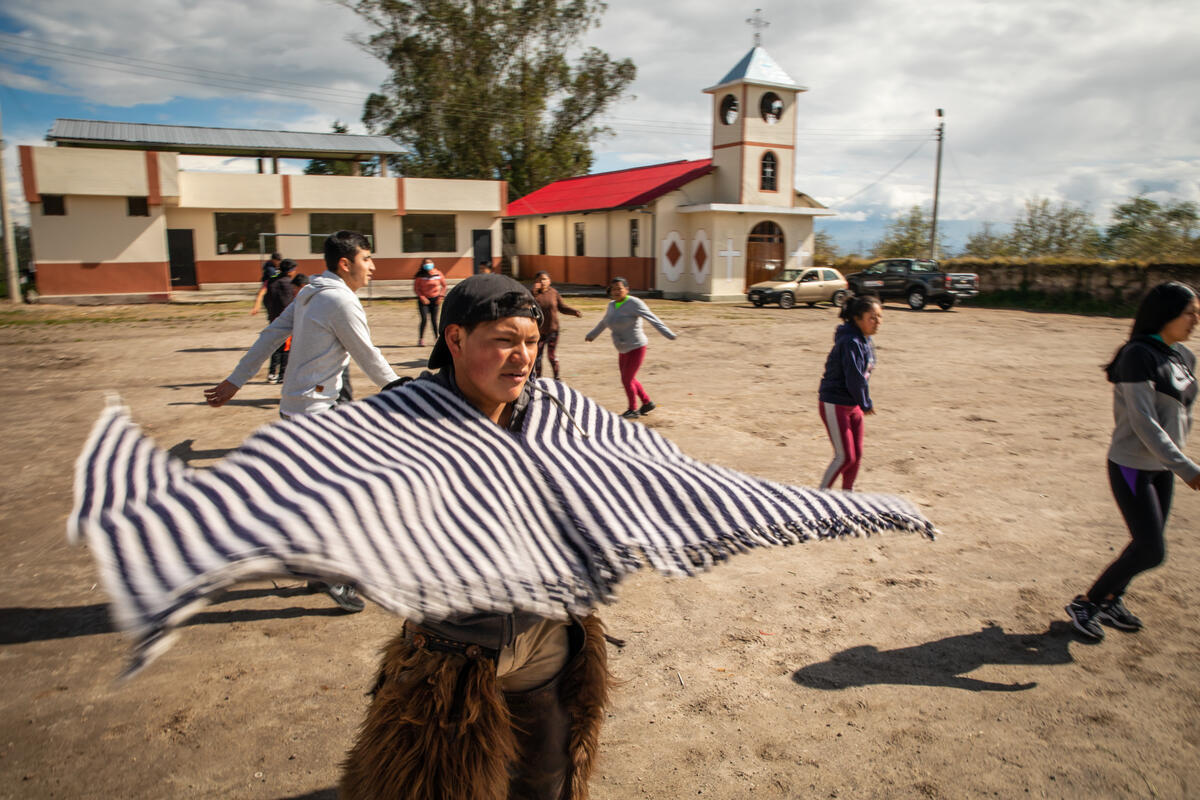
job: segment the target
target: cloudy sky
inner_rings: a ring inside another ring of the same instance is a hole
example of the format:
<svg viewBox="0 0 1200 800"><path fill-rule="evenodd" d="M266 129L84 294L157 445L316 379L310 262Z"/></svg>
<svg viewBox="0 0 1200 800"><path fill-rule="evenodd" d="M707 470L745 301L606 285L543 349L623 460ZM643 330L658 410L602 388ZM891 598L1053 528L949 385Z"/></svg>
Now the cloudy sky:
<svg viewBox="0 0 1200 800"><path fill-rule="evenodd" d="M836 221L822 222L845 250L864 250L899 212L932 201L937 107L946 109L940 215L955 244L986 222L1008 223L1031 197L1044 197L1087 207L1102 226L1114 204L1140 192L1157 199L1200 200L1200 3L1178 0L759 0L739 5L723 0L610 0L603 23L585 42L636 62L639 79L607 119L617 135L598 142L596 171L709 155L709 103L700 90L717 82L751 47L752 29L745 22L759 7L768 23L762 45L807 92L801 96L796 186L840 212ZM353 13L328 0L166 0L137 4L122 0L6 0L0 13L0 91L11 199L22 214L13 144L39 144L56 117L219 126L326 131L336 118L360 132L361 101L386 77L384 68L350 41L366 29Z"/></svg>

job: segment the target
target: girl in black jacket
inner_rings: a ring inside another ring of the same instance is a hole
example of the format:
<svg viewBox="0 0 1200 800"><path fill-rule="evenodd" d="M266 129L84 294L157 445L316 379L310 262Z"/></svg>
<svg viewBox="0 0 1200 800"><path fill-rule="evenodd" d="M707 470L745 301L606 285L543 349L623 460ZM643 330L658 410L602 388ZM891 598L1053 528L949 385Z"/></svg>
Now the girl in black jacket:
<svg viewBox="0 0 1200 800"><path fill-rule="evenodd" d="M819 388L819 405L821 417L834 448L834 456L819 485L823 489L831 488L838 476L842 476L842 488L848 491L852 489L861 461L863 445L863 415L875 413L868 388L869 377L875 363L874 347L870 337L876 333L881 322L882 306L879 299L873 296L856 296L846 302L839 315L845 321L835 331L835 344L828 356Z"/></svg>

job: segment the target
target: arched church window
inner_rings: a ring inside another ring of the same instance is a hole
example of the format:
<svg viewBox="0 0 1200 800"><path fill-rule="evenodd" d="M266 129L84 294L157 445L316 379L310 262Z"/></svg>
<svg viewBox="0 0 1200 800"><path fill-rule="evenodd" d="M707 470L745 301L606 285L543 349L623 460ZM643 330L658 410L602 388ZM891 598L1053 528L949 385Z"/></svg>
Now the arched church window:
<svg viewBox="0 0 1200 800"><path fill-rule="evenodd" d="M720 108L720 119L723 124L728 125L732 125L737 121L739 109L737 100L733 94L727 94L722 100Z"/></svg>
<svg viewBox="0 0 1200 800"><path fill-rule="evenodd" d="M783 112L784 106L782 99L775 92L766 92L762 97L760 103L760 113L764 121L768 124L775 124L779 122Z"/></svg>
<svg viewBox="0 0 1200 800"><path fill-rule="evenodd" d="M760 189L764 191L777 191L777 159L774 153L768 151L763 156L761 162L761 168Z"/></svg>

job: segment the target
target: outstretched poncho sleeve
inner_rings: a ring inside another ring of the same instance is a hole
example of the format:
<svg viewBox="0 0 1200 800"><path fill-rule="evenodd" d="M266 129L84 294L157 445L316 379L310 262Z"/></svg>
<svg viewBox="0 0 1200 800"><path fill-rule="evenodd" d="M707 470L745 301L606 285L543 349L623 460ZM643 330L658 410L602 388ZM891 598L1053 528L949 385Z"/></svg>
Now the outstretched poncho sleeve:
<svg viewBox="0 0 1200 800"><path fill-rule="evenodd" d="M134 669L166 647L166 634L222 588L247 579L288 575L349 583L387 610L414 620L443 618L462 613L529 611L551 617L583 612L612 599L617 582L645 564L668 575L689 576L748 548L896 529L934 534L932 526L910 503L897 497L807 489L770 482L689 458L671 442L642 425L627 422L562 383L539 380L519 431L503 430L438 383L422 379L322 414L282 421L263 428L212 469L194 470L168 455L143 434L120 403L110 403L98 420L76 466L75 507L67 523L71 540L87 539L112 602L114 622L135 636Z"/></svg>

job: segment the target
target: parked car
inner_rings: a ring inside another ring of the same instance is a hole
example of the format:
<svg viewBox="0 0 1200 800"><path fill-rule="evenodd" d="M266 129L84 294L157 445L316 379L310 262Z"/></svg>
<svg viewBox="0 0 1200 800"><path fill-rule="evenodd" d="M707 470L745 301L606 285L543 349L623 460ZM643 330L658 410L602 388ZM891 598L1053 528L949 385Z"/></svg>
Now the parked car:
<svg viewBox="0 0 1200 800"><path fill-rule="evenodd" d="M847 280L835 269L828 267L814 267L802 269L783 270L778 279L756 283L748 289L747 299L756 306L760 307L768 303L777 303L782 308L791 308L798 302L805 302L811 307L820 302L828 302L840 307L847 297Z"/></svg>
<svg viewBox="0 0 1200 800"><path fill-rule="evenodd" d="M904 299L913 310L921 310L931 301L944 310L951 308L959 298L976 296L979 292L978 275L973 273L943 273L938 262L929 259L893 258L876 262L861 272L849 274L846 278L853 294L874 293L882 299Z"/></svg>

